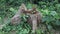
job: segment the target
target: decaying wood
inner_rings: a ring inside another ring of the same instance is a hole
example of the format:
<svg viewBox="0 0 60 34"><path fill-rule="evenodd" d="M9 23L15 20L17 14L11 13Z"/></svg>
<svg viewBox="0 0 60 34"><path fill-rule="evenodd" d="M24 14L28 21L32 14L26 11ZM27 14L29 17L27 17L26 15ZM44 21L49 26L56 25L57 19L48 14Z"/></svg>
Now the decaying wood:
<svg viewBox="0 0 60 34"><path fill-rule="evenodd" d="M29 8L28 11L24 4L22 4L19 9L17 13L12 17L11 22L13 24L19 24L21 22L21 18L19 17L23 14L31 16L29 17L28 17L27 21L32 27L32 31L35 32L38 27L39 24L41 19L41 13L36 10L36 8L32 8L31 11Z"/></svg>
<svg viewBox="0 0 60 34"><path fill-rule="evenodd" d="M11 18L11 24L16 25L14 24L19 24L21 22L21 18L20 18L23 13L24 15L24 10L27 10L24 4L22 4L19 9L17 13Z"/></svg>
<svg viewBox="0 0 60 34"><path fill-rule="evenodd" d="M30 11L29 15L30 15L29 19L28 19L28 23L30 23L32 27L32 30L34 33L36 31L41 20L41 14L36 9L33 9L33 11ZM34 12L33 11L34 11ZM32 13L33 12L33 13Z"/></svg>

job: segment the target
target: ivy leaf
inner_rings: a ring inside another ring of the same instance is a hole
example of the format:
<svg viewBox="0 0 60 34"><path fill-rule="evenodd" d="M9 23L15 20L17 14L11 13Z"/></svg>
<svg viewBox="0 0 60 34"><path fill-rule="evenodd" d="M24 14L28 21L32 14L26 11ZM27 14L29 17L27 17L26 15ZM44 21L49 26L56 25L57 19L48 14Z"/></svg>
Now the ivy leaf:
<svg viewBox="0 0 60 34"><path fill-rule="evenodd" d="M54 16L57 15L56 11L51 11L51 13L50 14Z"/></svg>

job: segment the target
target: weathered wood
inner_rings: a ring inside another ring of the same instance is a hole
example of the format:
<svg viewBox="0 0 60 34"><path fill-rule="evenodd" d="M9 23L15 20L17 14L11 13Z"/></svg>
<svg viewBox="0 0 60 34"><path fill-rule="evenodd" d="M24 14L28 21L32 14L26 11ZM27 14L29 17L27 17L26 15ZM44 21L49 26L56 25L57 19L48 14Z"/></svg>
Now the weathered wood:
<svg viewBox="0 0 60 34"><path fill-rule="evenodd" d="M33 9L33 11L30 11L30 13L28 13L28 14L30 17L28 18L28 20L27 19L28 23L30 23L31 26L32 26L32 30L33 32L36 32L37 29L38 29L38 27L41 20L41 14L39 12ZM34 11L34 12L33 11ZM33 13L32 12L33 12ZM35 33L34 33L35 34Z"/></svg>
<svg viewBox="0 0 60 34"><path fill-rule="evenodd" d="M41 15L40 12L37 11L36 8L28 9L28 11L24 4L22 4L19 9L17 13L12 17L11 22L13 25L18 24L21 22L21 18L19 17L23 14L31 16L29 17L28 17L27 21L32 27L32 31L35 32L37 30L38 26L36 25L39 25L41 19Z"/></svg>
<svg viewBox="0 0 60 34"><path fill-rule="evenodd" d="M23 13L24 15L24 10L27 10L24 4L22 4L19 8L18 12L11 18L11 24L16 25L20 23L21 22L21 18L20 18Z"/></svg>

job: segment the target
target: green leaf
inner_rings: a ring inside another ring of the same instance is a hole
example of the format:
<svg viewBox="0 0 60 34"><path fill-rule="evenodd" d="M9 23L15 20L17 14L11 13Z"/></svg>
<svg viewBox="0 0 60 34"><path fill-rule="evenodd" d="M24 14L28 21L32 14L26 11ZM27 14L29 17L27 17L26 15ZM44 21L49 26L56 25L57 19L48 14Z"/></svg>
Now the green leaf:
<svg viewBox="0 0 60 34"><path fill-rule="evenodd" d="M56 11L51 11L50 14L54 16L57 15Z"/></svg>
<svg viewBox="0 0 60 34"><path fill-rule="evenodd" d="M59 26L60 26L60 21L58 20L57 19L55 24Z"/></svg>
<svg viewBox="0 0 60 34"><path fill-rule="evenodd" d="M32 8L32 4L28 3L27 5L28 6L26 7L31 9Z"/></svg>
<svg viewBox="0 0 60 34"><path fill-rule="evenodd" d="M52 28L52 26L51 25L47 25L49 30L53 29Z"/></svg>
<svg viewBox="0 0 60 34"><path fill-rule="evenodd" d="M0 34L5 34L5 33L0 31Z"/></svg>
<svg viewBox="0 0 60 34"><path fill-rule="evenodd" d="M14 8L11 7L9 10L11 11L15 11Z"/></svg>

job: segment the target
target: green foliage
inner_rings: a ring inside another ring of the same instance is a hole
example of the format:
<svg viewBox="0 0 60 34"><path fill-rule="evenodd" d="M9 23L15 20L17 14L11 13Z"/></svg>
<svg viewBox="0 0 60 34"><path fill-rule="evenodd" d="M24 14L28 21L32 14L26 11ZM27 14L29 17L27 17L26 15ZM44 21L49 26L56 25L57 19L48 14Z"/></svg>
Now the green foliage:
<svg viewBox="0 0 60 34"><path fill-rule="evenodd" d="M33 6L37 7L37 11L38 9L40 13L41 11L42 15L42 23L45 24L46 24L48 30L53 29L51 28L58 29L59 29L60 25L60 4L59 0L0 0L0 23L3 23L3 20L5 17L12 18L18 10L19 6L23 3L27 6L27 8L31 9ZM31 31L31 27L29 25L26 21L26 19L29 17L25 15L21 15L24 16L20 18L22 18L22 23L16 26L11 25L8 23L5 27L4 25L4 29L3 27L1 32L0 30L0 34L3 34L8 33L13 30L15 30L17 34L27 34ZM41 30L37 30L37 34L45 34L41 32L43 31L40 29ZM33 4L32 5L32 3L33 3ZM8 22L8 21L7 20L7 22ZM4 22L4 24L5 24L5 23Z"/></svg>

